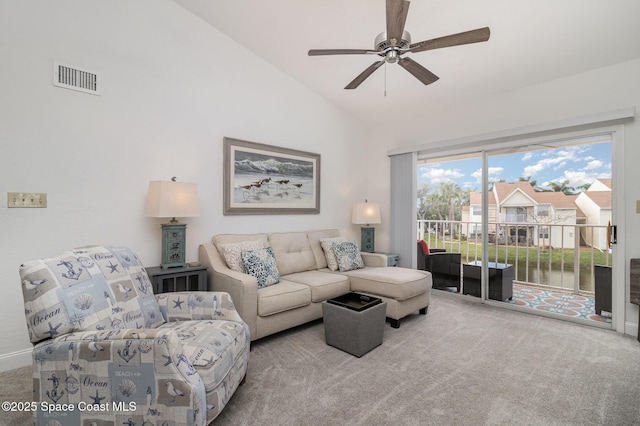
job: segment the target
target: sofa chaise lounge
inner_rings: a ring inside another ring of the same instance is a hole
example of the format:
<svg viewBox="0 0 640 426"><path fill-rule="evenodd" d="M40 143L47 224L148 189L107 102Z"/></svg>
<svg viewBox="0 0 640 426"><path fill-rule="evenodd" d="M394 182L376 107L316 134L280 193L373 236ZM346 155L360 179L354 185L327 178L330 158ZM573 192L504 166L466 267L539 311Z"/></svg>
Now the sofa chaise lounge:
<svg viewBox="0 0 640 426"><path fill-rule="evenodd" d="M200 262L208 267L209 290L229 292L239 314L249 327L252 341L322 317L322 301L353 291L381 298L387 302L386 317L390 319L392 327L399 328L401 319L414 312L426 314L430 299L432 280L429 272L403 268L387 267L386 255L371 253L361 253L365 267L342 272L338 270L332 271L329 267L325 251L321 245L328 240L341 238L338 229L320 231L248 234L225 234L213 236L211 243L202 244L199 249ZM257 243L265 248L270 247L280 276L279 284L259 288L257 279L251 275L231 269L225 256L230 246L236 248L245 244Z"/></svg>

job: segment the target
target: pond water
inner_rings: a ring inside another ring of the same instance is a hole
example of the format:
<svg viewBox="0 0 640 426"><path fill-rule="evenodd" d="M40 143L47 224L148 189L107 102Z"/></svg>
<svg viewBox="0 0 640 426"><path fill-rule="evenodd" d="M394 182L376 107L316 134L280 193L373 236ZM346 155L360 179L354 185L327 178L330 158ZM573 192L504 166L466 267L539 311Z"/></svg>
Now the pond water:
<svg viewBox="0 0 640 426"><path fill-rule="evenodd" d="M543 285L548 285L554 287L558 287L570 290L574 289L574 273L573 269L569 270L549 269L548 265L542 265L540 270L537 269L537 264L529 264L529 268L527 272L526 262L519 262L516 271L514 272L515 280L527 283ZM593 272L591 268L581 268L579 271L579 276L580 290L594 292L592 276Z"/></svg>

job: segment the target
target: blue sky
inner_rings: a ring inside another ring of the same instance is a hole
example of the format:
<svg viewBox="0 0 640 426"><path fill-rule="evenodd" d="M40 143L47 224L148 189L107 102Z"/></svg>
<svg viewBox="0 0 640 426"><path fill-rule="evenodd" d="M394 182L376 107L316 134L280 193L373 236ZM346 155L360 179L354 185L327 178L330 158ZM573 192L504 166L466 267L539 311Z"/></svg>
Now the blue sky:
<svg viewBox="0 0 640 426"><path fill-rule="evenodd" d="M531 176L531 180L537 180L537 186L548 188L550 182L555 182L559 184L566 180L571 187L578 187L584 184L589 184L598 178L611 178L611 142L567 146L559 148L537 150L501 155L493 155L489 157L489 180L493 182L502 179L508 182L518 181L519 177ZM481 157L461 160L434 162L418 165L418 188L424 183L434 185L448 181L454 181L463 189L481 190Z"/></svg>

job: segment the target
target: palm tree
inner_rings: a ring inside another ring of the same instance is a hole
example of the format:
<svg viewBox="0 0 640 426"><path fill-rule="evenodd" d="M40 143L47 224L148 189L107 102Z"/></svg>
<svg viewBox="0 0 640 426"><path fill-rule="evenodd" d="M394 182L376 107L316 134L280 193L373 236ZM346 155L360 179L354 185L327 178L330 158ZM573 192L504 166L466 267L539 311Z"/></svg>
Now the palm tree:
<svg viewBox="0 0 640 426"><path fill-rule="evenodd" d="M550 182L549 185L554 192L562 192L567 195L574 195L576 190L572 187L568 186L569 181L567 180L566 180L560 183L554 182Z"/></svg>

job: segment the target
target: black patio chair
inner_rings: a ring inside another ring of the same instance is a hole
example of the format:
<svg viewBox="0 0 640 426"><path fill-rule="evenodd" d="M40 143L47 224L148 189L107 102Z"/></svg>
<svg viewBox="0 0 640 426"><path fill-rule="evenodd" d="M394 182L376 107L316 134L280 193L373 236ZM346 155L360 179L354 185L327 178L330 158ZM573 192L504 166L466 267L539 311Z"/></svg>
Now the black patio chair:
<svg viewBox="0 0 640 426"><path fill-rule="evenodd" d="M425 243L417 242L417 269L428 271L432 273L433 288L438 289L443 289L455 287L457 292L460 292L461 266L461 254L448 252L444 249L430 248ZM427 249L425 254L424 246Z"/></svg>

